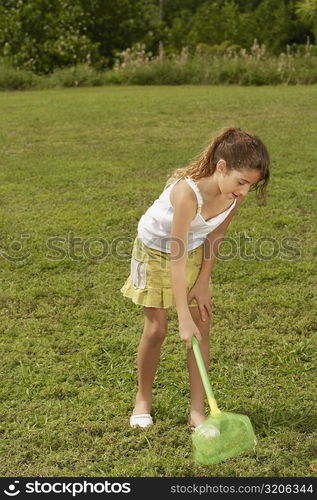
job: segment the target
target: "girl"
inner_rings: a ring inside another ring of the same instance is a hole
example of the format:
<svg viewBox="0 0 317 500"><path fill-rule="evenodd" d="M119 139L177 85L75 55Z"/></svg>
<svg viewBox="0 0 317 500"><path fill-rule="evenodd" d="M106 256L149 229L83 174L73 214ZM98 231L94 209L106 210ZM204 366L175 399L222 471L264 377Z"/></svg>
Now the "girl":
<svg viewBox="0 0 317 500"><path fill-rule="evenodd" d="M269 177L269 155L265 146L258 137L234 127L226 129L215 138L197 161L182 169L177 169L167 182L161 195L140 219L132 253L130 276L121 289L122 294L144 308L144 328L137 354L138 376L138 386L133 413L130 419L130 426L148 427L153 424L151 413L152 403L152 386L159 361L160 349L167 332L167 307L176 306L179 325L179 335L187 348L187 361L190 383L190 403L189 426L196 428L205 421L204 404L204 391L191 346L191 337L196 336L200 343L205 365L208 370L209 348L209 335L212 299L210 278L219 247L229 224L242 201L250 191L255 189L259 200L264 200Z"/></svg>

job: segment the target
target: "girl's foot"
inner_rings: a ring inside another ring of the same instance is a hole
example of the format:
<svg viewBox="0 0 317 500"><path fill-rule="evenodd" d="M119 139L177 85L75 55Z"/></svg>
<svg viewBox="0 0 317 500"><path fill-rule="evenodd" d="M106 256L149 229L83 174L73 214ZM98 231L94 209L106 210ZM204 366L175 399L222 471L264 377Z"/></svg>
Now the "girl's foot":
<svg viewBox="0 0 317 500"><path fill-rule="evenodd" d="M146 414L150 414L151 412L152 404L152 400L150 399L148 400L143 397L142 397L137 394L136 396L135 407L134 405L133 415Z"/></svg>
<svg viewBox="0 0 317 500"><path fill-rule="evenodd" d="M133 410L132 416L130 418L130 427L143 427L145 428L151 426L153 422L150 412L151 413L152 400L147 400L143 398L137 394L136 399L135 406Z"/></svg>

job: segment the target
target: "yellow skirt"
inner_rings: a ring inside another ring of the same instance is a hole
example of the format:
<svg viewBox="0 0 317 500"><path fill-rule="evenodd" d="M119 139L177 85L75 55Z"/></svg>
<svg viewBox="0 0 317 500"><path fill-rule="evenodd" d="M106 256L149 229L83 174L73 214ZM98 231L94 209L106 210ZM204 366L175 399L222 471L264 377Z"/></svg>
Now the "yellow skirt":
<svg viewBox="0 0 317 500"><path fill-rule="evenodd" d="M175 302L171 285L171 279L170 254L166 253L147 247L137 235L134 242L131 259L130 274L124 285L120 290L125 297L129 298L136 304L148 307L167 308L175 306ZM199 275L203 261L204 245L202 244L197 248L188 252L188 256L186 266L186 278L187 294L191 290ZM195 307L198 305L196 299L193 299L188 307Z"/></svg>

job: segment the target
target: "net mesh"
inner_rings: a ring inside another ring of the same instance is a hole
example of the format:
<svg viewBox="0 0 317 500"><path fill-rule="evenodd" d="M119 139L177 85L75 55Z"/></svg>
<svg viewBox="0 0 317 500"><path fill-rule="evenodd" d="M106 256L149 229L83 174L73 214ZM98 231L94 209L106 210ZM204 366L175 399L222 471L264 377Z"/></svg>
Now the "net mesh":
<svg viewBox="0 0 317 500"><path fill-rule="evenodd" d="M250 421L247 416L239 414L222 412L216 417L209 416L203 424L193 432L192 437L194 459L196 463L205 465L214 464L235 456L255 447L257 441ZM219 432L214 432L213 429L215 426Z"/></svg>

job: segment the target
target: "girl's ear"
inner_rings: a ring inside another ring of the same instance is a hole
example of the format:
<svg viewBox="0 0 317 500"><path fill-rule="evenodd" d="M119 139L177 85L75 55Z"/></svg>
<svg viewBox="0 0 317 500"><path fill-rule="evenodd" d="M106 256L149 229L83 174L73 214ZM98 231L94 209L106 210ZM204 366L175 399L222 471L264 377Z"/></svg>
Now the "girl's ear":
<svg viewBox="0 0 317 500"><path fill-rule="evenodd" d="M222 173L224 175L228 174L227 173L227 168L226 161L224 159L220 159L217 163L216 165L216 169L218 173Z"/></svg>

